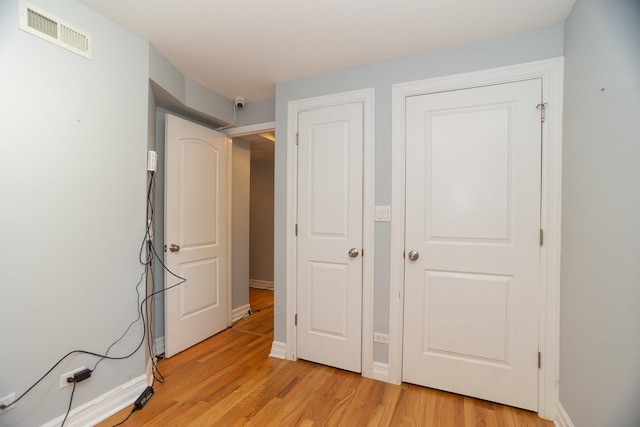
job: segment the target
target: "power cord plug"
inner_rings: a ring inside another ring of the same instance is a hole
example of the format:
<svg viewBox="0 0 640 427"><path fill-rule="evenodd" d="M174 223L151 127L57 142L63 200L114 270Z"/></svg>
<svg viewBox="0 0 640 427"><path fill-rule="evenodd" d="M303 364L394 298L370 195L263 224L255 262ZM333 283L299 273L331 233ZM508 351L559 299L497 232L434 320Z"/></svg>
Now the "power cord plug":
<svg viewBox="0 0 640 427"><path fill-rule="evenodd" d="M68 383L78 383L90 378L93 371L87 368L86 368L82 370L73 374L73 377L68 377L67 380Z"/></svg>

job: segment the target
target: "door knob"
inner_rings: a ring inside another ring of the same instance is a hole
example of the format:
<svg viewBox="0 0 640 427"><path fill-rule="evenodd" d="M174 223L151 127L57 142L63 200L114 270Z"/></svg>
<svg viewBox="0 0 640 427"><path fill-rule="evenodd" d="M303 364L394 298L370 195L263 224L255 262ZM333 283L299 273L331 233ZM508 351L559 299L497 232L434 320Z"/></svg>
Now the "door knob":
<svg viewBox="0 0 640 427"><path fill-rule="evenodd" d="M349 257L355 258L356 257L360 254L359 253L358 249L354 248L351 248L348 252Z"/></svg>
<svg viewBox="0 0 640 427"><path fill-rule="evenodd" d="M175 244L171 244L169 248L170 251L173 252L178 252L180 250L180 246Z"/></svg>
<svg viewBox="0 0 640 427"><path fill-rule="evenodd" d="M416 251L413 250L409 252L408 256L411 261L416 261L419 257L419 253Z"/></svg>

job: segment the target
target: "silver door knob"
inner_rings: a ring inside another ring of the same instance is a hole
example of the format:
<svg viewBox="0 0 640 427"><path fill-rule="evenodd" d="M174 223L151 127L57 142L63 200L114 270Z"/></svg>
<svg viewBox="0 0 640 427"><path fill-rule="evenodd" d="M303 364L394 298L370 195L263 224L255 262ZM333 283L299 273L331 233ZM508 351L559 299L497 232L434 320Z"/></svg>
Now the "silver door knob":
<svg viewBox="0 0 640 427"><path fill-rule="evenodd" d="M349 257L355 258L356 257L360 254L359 253L358 249L354 248L351 248L348 253Z"/></svg>
<svg viewBox="0 0 640 427"><path fill-rule="evenodd" d="M178 252L180 250L180 246L175 244L171 244L169 248L170 251L173 252Z"/></svg>
<svg viewBox="0 0 640 427"><path fill-rule="evenodd" d="M408 257L411 261L416 261L419 257L419 253L416 251L413 250L409 252Z"/></svg>

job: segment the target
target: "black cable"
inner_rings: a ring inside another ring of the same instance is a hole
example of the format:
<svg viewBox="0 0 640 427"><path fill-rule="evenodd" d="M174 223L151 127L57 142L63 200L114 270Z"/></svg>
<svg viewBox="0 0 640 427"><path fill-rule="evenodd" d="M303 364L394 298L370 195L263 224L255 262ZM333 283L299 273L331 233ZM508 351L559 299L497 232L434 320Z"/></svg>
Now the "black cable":
<svg viewBox="0 0 640 427"><path fill-rule="evenodd" d="M134 406L131 411L123 421L119 422L119 423L114 425L113 427L116 427L121 425L125 423L131 416L136 410L135 406Z"/></svg>
<svg viewBox="0 0 640 427"><path fill-rule="evenodd" d="M61 427L63 427L66 421L71 410L73 399L76 387L76 382L74 379L73 384L73 389L72 389L68 408L64 418L60 426Z"/></svg>
<svg viewBox="0 0 640 427"><path fill-rule="evenodd" d="M19 401L30 392L60 364L68 357L74 354L83 354L101 358L101 360L105 359L114 360L124 360L134 355L142 346L144 344L145 332L143 327L143 335L141 340L137 347L130 353L124 356L115 357L84 350L73 350L69 352L61 358L44 374L33 384L15 400L6 405L0 405L0 409L4 409L9 406L13 405ZM149 226L148 222L145 226L146 230L141 247L140 256L140 261L143 265L147 265L149 261L142 261L142 250L149 234ZM153 172L147 195L149 197L154 182ZM187 280L183 279L184 280L176 285L176 286ZM143 303L148 299L144 298Z"/></svg>
<svg viewBox="0 0 640 427"><path fill-rule="evenodd" d="M105 354L102 354L84 350L73 350L67 353L61 358L33 384L15 400L5 405L0 405L0 409L5 409L10 406L15 404L23 398L37 386L42 381L61 363L68 357L74 354L83 354L100 358L94 367L94 370L100 362L105 359L110 360L124 360L129 358L139 351L142 346L147 335L147 328L143 327L143 333L140 341L134 350L123 356L110 356L107 354L112 347L124 337L133 324L142 318L143 325L145 324L144 305L149 298L174 288L186 282L186 278L180 276L171 271L162 261L153 244L151 238L151 227L153 223L153 207L148 204L147 208L151 215L151 221L147 221L145 228L145 233L139 254L139 261L145 267L140 280L136 286L136 290L139 300L139 285L146 276L147 270L154 255L162 267L166 271L179 280L179 282L163 289L148 294L142 301L139 308L139 315L137 319L131 323L123 335L110 346ZM147 196L148 202L155 187L155 179L154 174L152 171ZM142 259L142 252L147 241L152 253L147 255L145 260ZM71 399L72 400L75 389L75 381ZM165 378L161 376L163 383ZM69 411L72 402L70 401Z"/></svg>
<svg viewBox="0 0 640 427"><path fill-rule="evenodd" d="M108 347L105 353L105 357L100 358L93 367L92 372L95 370L99 363L105 359L112 347L122 340L126 335L133 325L139 321L141 317L141 313L138 313L137 318L131 322L123 334L115 341ZM139 280L136 286L137 300L141 299L140 298L139 287L146 275L146 268L141 275Z"/></svg>

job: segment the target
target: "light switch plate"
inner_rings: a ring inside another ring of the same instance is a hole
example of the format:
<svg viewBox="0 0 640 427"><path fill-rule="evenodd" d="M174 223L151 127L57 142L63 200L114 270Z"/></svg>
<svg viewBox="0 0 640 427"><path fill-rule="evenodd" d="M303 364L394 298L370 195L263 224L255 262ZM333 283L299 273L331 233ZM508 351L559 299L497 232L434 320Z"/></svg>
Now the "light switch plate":
<svg viewBox="0 0 640 427"><path fill-rule="evenodd" d="M390 217L391 215L390 206L376 206L375 209L375 221L378 222L388 222L392 219Z"/></svg>

